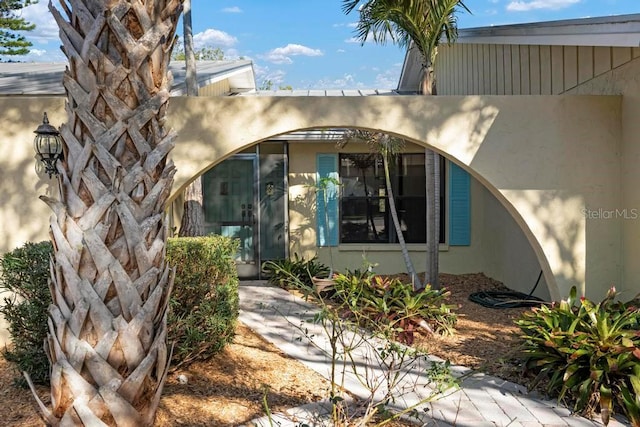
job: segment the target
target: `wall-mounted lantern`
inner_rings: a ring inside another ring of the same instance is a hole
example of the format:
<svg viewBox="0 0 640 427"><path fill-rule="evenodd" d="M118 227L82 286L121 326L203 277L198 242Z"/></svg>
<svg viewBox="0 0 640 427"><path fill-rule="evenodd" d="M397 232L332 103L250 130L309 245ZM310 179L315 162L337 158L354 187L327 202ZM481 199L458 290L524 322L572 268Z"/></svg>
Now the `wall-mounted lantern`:
<svg viewBox="0 0 640 427"><path fill-rule="evenodd" d="M54 126L50 125L46 111L44 114L43 123L35 130L36 136L34 142L34 146L38 159L44 164L46 173L48 174L50 179L54 175L58 175L56 164L62 155L62 143L59 132Z"/></svg>

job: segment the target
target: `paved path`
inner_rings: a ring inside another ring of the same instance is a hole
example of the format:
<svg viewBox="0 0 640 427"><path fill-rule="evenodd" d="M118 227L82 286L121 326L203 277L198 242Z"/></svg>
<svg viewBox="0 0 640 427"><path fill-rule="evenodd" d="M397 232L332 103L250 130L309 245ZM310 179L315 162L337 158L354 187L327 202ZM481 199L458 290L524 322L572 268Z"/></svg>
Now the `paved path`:
<svg viewBox="0 0 640 427"><path fill-rule="evenodd" d="M459 388L445 392L428 403L423 403L420 409L425 415L420 424L424 427L550 427L571 426L586 427L603 426L598 422L571 415L569 410L559 406L556 402L537 398L527 393L524 387L486 375L472 372L463 367L452 367L453 374L463 379ZM316 307L282 289L268 286L262 281L240 282L240 315L239 320L287 354L325 377L330 378L329 340L322 327L309 321L319 312ZM420 373L434 361L441 361L431 356L418 366L407 367L403 372L405 384L418 384L417 392L408 393L401 383L395 390L395 395L402 396L403 402L398 402L399 406L415 404L437 393ZM325 425L322 420L330 406L326 401L291 409L287 414L275 415L273 419L279 423L274 425L283 427L299 425L293 419L304 420L311 426ZM375 353L361 345L355 353L357 369L361 377L364 372L371 382L378 384L382 375L381 369L375 367ZM365 398L370 396L369 388L363 387L352 371L347 370L344 377L345 387L354 397ZM249 426L271 426L266 418L252 421ZM620 427L630 425L614 419L609 422L609 427Z"/></svg>

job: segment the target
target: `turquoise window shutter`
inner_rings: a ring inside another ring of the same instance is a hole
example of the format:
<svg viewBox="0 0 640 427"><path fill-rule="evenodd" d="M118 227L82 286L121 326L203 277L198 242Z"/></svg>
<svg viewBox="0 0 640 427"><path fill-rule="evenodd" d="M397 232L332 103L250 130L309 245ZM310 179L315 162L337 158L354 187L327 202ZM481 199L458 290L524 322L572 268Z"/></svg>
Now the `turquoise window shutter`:
<svg viewBox="0 0 640 427"><path fill-rule="evenodd" d="M328 184L326 191L327 210L325 214L325 198L324 190L317 188L316 201L316 225L317 246L321 247L338 245L339 201L338 186L333 183ZM338 170L338 154L317 154L317 177L316 184L320 183L322 178L328 178L339 179Z"/></svg>
<svg viewBox="0 0 640 427"><path fill-rule="evenodd" d="M449 219L449 246L469 246L471 242L471 220L470 197L470 175L463 169L449 161L450 166L449 183L449 208L450 212Z"/></svg>

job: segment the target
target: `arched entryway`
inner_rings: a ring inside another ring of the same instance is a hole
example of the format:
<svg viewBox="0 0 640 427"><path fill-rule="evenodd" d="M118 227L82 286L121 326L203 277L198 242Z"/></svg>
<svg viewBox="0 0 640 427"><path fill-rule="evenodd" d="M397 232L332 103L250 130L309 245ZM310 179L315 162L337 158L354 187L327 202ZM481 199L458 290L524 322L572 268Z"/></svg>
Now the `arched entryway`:
<svg viewBox="0 0 640 427"><path fill-rule="evenodd" d="M597 164L596 160L577 162L558 153L567 151L567 135L569 131L579 131L581 125L590 129L588 134L580 131L582 142L597 148L608 143L607 127L600 114L614 104L609 98L539 97L529 99L502 97L379 97L312 98L260 97L175 99L172 105L172 123L181 136L173 155L178 169L174 197L194 177L232 155L272 137L306 129L325 129L355 127L397 135L421 146L433 148L467 171L499 201L524 233L543 270L550 295L555 299L567 293L570 286L576 285L585 294L587 248L589 241L581 211L590 201L607 199L607 192L590 192L585 189L595 180L587 178L578 182L573 178ZM592 272L595 280L608 275L607 269ZM604 257L614 258L619 255L602 253ZM571 122L564 116L571 110Z"/></svg>

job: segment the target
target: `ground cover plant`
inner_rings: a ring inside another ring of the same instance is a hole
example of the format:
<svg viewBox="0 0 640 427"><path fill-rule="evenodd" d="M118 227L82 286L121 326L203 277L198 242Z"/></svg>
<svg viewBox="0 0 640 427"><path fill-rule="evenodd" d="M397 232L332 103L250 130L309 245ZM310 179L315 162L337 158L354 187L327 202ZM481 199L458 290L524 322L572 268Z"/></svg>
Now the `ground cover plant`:
<svg viewBox="0 0 640 427"><path fill-rule="evenodd" d="M640 426L640 313L638 297L625 303L616 300L616 291L613 287L602 301L595 303L584 297L577 299L577 288L573 287L568 298L560 303L533 309L524 313L516 322L522 332L526 367L537 375L536 382L544 380L549 394L572 406L579 413L590 417L599 408L602 421L606 425L614 411L624 413L634 427Z"/></svg>

